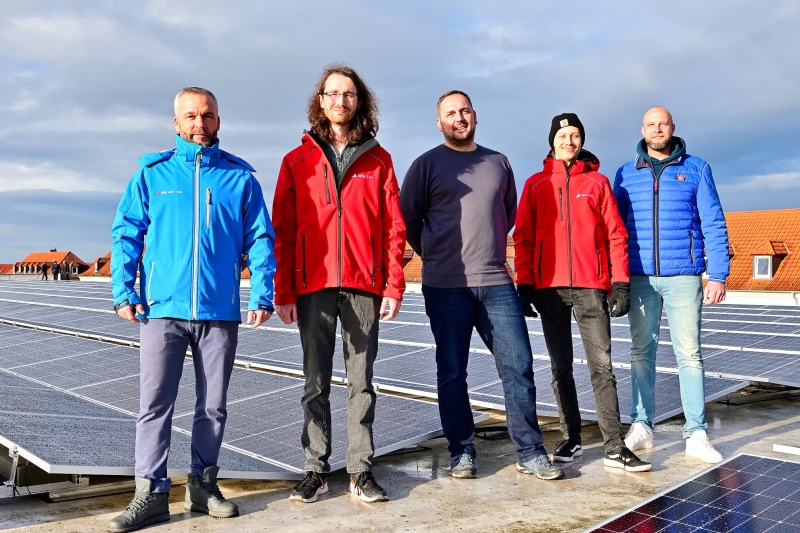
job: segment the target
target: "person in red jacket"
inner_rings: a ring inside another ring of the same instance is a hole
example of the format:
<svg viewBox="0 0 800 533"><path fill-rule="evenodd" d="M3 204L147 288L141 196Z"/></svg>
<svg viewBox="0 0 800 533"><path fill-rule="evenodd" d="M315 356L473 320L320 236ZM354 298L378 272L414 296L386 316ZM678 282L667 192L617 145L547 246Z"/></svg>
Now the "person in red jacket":
<svg viewBox="0 0 800 533"><path fill-rule="evenodd" d="M347 471L351 474L350 491L366 502L387 500L387 493L377 484L371 472L374 449L372 428L376 397L372 383L373 366L377 353L379 320L390 320L397 315L405 286L402 266L405 243L405 225L400 211L398 187L391 158L374 137L378 129L376 98L354 70L339 64L326 67L308 104L309 131L304 133L301 144L283 158L274 197L273 220L276 236L275 308L283 323L298 323L304 357L305 390L302 398L304 425L301 439L306 457L306 477L293 488L289 498L311 503L327 490L328 461L331 451L331 416L329 400L338 317L341 329L348 384L348 432Z"/></svg>
<svg viewBox="0 0 800 533"><path fill-rule="evenodd" d="M624 445L615 378L612 371L611 352L610 316L624 316L629 310L629 280L626 230L618 212L616 201L607 178L598 172L599 160L591 153L582 149L585 133L583 125L574 113L564 113L553 118L549 138L552 149L544 161L544 170L527 179L521 196L514 234L518 291L526 315L535 317L534 306L540 315L553 375L553 387L559 410L563 439L552 456L554 461L569 462L582 454L580 413L573 375L573 346L570 314L574 314L580 330L594 392L598 421L604 440L605 450L604 465L632 471L648 471L652 465L639 459Z"/></svg>

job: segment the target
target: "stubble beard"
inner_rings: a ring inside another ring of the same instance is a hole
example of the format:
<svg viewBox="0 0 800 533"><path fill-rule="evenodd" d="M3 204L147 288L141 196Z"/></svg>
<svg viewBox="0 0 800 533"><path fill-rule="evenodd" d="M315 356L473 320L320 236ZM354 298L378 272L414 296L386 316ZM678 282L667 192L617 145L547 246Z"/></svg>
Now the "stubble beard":
<svg viewBox="0 0 800 533"><path fill-rule="evenodd" d="M474 142L475 130L473 127L464 137L459 137L453 134L445 132L443 134L446 140L450 145L458 147L468 147Z"/></svg>
<svg viewBox="0 0 800 533"><path fill-rule="evenodd" d="M657 151L663 150L669 146L673 140L671 136L666 139L662 141L658 142L654 141L648 142L647 145L650 149Z"/></svg>
<svg viewBox="0 0 800 533"><path fill-rule="evenodd" d="M209 136L209 140L204 143L198 143L194 141L193 136L197 135L190 132L181 132L180 135L183 139L190 143L199 144L205 147L209 147L214 145L218 139L218 132L214 132L210 135L206 132L201 132L204 134Z"/></svg>

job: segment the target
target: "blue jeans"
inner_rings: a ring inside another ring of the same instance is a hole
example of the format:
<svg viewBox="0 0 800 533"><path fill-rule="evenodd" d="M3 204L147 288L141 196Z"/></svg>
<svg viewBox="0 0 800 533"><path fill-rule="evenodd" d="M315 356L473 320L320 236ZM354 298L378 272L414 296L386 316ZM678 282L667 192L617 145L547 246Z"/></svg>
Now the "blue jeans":
<svg viewBox="0 0 800 533"><path fill-rule="evenodd" d="M474 327L495 358L505 397L507 425L519 461L526 462L535 456L544 453L543 440L536 415L536 388L533 380L532 355L528 333L521 305L513 283L495 286L452 288L439 288L423 285L422 289L425 300L426 311L436 343L438 402L444 434L449 443L449 450L452 456L464 453L475 455L475 447L472 442L475 435L475 428L468 395L467 368L471 337Z"/></svg>
<svg viewBox="0 0 800 533"><path fill-rule="evenodd" d="M641 422L652 430L655 413L655 401L656 357L662 309L666 310L673 347L679 371L681 399L686 421L682 437L687 438L695 431L708 429L704 414L705 405L704 370L700 344L700 337L703 290L700 276L677 276L667 277L645 276L631 276L631 308L628 315L632 334L632 402L631 417L634 422Z"/></svg>

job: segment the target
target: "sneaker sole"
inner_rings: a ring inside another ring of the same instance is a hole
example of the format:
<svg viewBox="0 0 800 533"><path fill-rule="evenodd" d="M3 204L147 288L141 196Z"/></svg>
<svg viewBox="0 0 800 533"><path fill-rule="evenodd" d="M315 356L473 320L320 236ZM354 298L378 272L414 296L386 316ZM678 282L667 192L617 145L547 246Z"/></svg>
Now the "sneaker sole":
<svg viewBox="0 0 800 533"><path fill-rule="evenodd" d="M614 468L618 468L626 471L635 472L640 472L651 471L652 465L648 464L635 467L629 466L623 463L604 458L604 466Z"/></svg>
<svg viewBox="0 0 800 533"><path fill-rule="evenodd" d="M317 501L320 495L324 494L328 492L328 487L327 482L321 486L316 492L312 498L305 499L300 495L290 494L289 500L301 501L305 503L312 503Z"/></svg>
<svg viewBox="0 0 800 533"><path fill-rule="evenodd" d="M558 456L553 454L550 461L557 462L565 462L563 463L573 462L574 457L579 457L583 455L583 450L579 449L574 453L570 456Z"/></svg>
<svg viewBox="0 0 800 533"><path fill-rule="evenodd" d="M452 478L461 479L472 479L476 478L476 472L463 471L455 472L451 471L451 476Z"/></svg>
<svg viewBox="0 0 800 533"><path fill-rule="evenodd" d="M126 533L130 532L135 531L153 524L165 522L170 520L170 515L169 514L165 515L159 515L146 520L140 524L134 526L123 528L107 528L107 531L111 533Z"/></svg>
<svg viewBox="0 0 800 533"><path fill-rule="evenodd" d="M189 502L184 502L184 508L186 511L203 513L216 518L230 518L239 516L239 510L229 513L221 513L213 511L209 511L207 508L202 506L198 504L194 504Z"/></svg>
<svg viewBox="0 0 800 533"><path fill-rule="evenodd" d="M687 456L695 458L705 463L710 464L717 464L723 460L725 459L722 457L718 458L714 458L714 460L708 460L703 458L699 455L698 454L690 453L688 450L685 452Z"/></svg>
<svg viewBox="0 0 800 533"><path fill-rule="evenodd" d="M515 467L518 472L527 475L533 475L542 480L548 481L561 479L565 477L565 473L561 470L548 477L549 476L544 476L537 473L533 470L517 465Z"/></svg>
<svg viewBox="0 0 800 533"><path fill-rule="evenodd" d="M349 492L354 495L359 497L363 501L369 503L384 501L388 501L390 499L385 495L381 495L371 498L367 496L359 490L358 491L352 483L349 487Z"/></svg>

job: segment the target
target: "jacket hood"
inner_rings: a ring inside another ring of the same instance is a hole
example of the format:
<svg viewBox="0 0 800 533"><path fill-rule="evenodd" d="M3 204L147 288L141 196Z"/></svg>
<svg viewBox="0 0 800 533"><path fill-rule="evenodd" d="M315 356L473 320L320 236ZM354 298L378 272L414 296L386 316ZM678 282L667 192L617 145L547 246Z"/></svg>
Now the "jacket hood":
<svg viewBox="0 0 800 533"><path fill-rule="evenodd" d="M672 140L673 149L669 157L659 161L666 163L676 160L686 154L686 146L685 142L682 138L675 136ZM645 161L650 161L651 157L648 155L646 142L643 138L637 145L637 155Z"/></svg>
<svg viewBox="0 0 800 533"><path fill-rule="evenodd" d="M570 170L571 174L576 174L594 171L598 171L600 166L600 161L595 155L587 150L581 149L576 160L572 165ZM561 172L565 171L565 166L562 161L554 158L552 149L543 162L543 172Z"/></svg>

